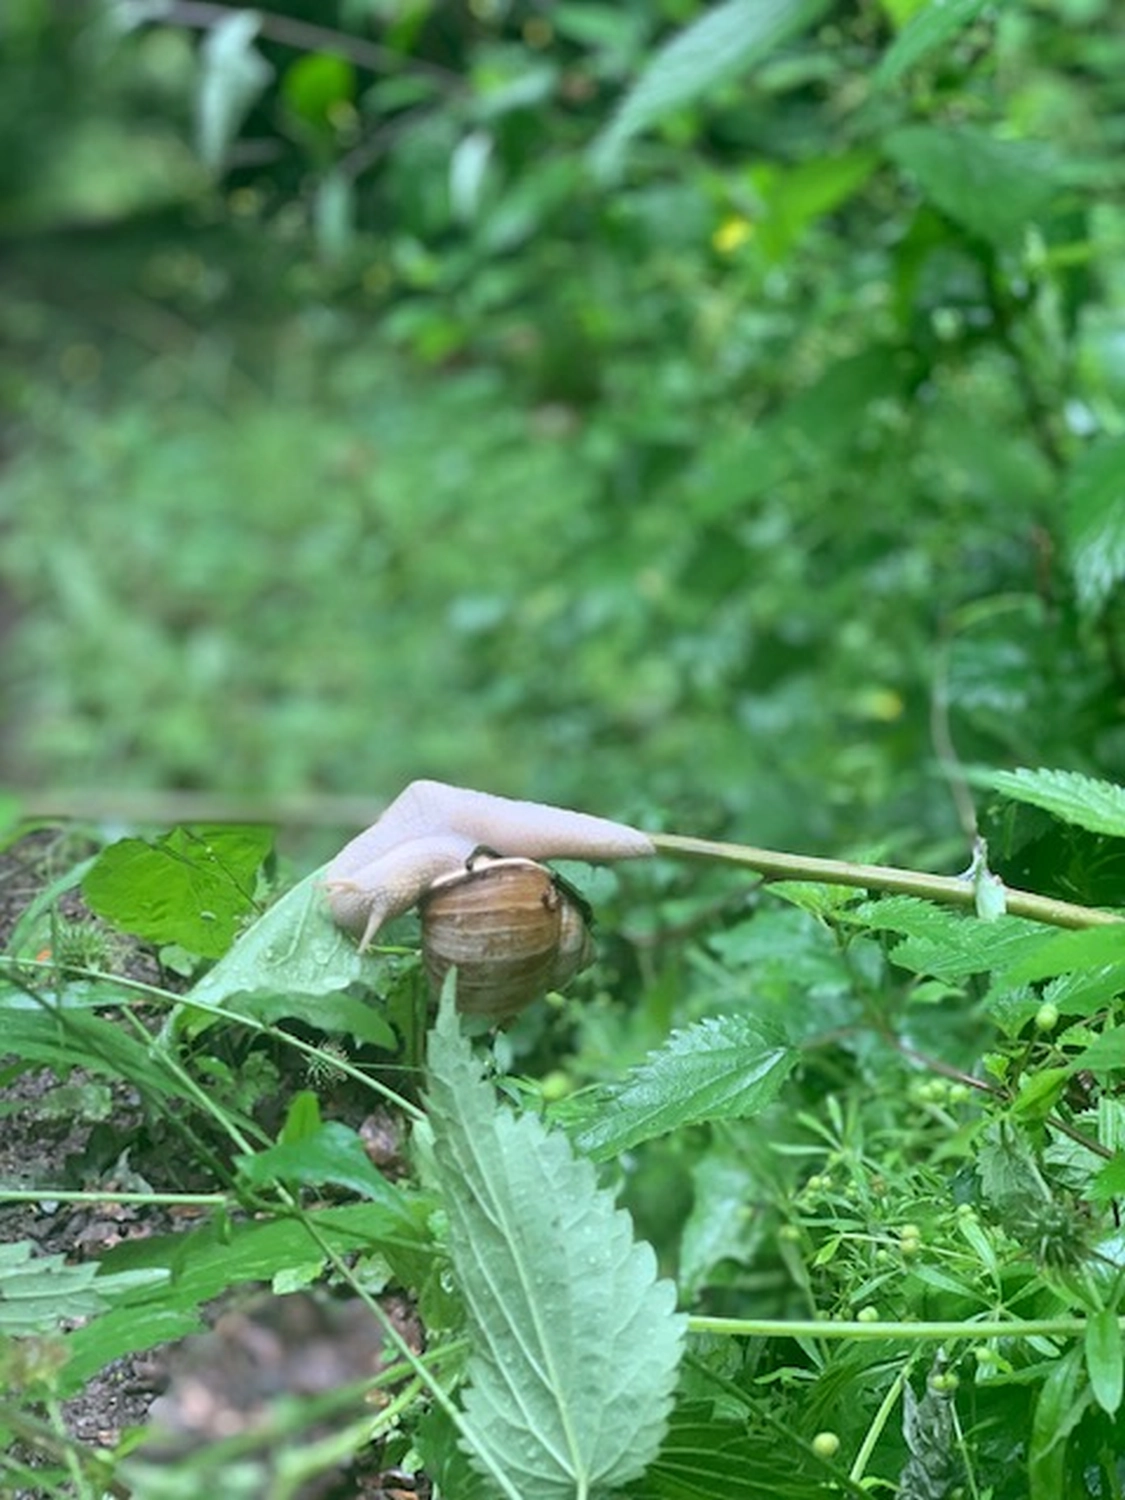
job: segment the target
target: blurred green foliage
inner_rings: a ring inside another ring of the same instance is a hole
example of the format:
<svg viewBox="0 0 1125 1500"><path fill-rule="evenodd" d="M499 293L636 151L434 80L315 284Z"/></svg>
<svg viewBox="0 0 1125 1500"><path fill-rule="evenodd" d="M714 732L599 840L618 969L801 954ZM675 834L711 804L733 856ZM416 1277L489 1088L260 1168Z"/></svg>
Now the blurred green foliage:
<svg viewBox="0 0 1125 1500"><path fill-rule="evenodd" d="M7 462L0 476L0 574L8 599L3 770L16 786L159 785L234 791L393 790L419 773L633 815L656 805L698 829L731 824L759 840L829 847L867 840L940 854L957 829L937 768L953 740L964 759L1122 773L1125 313L1121 153L1125 26L1108 2L823 5L767 0L438 5L419 0L288 3L263 12L201 4L13 0L0 23L0 223L9 270L0 297Z"/></svg>

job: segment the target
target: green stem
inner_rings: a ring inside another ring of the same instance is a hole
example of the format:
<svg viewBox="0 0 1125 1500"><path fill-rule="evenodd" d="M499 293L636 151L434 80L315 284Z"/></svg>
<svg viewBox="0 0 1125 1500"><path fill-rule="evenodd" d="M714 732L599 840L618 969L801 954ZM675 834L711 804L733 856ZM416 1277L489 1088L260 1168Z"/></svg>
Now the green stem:
<svg viewBox="0 0 1125 1500"><path fill-rule="evenodd" d="M752 1320L694 1316L688 1319L691 1332L743 1337L782 1338L889 1340L900 1341L938 1341L958 1339L1022 1338L1039 1337L1073 1338L1085 1335L1087 1322L1084 1318L1064 1317L1033 1320L972 1320L897 1322L869 1322L838 1320ZM1125 1331L1125 1318L1119 1320Z"/></svg>
<svg viewBox="0 0 1125 1500"><path fill-rule="evenodd" d="M15 1202L38 1203L49 1201L55 1203L124 1204L161 1205L172 1206L183 1205L224 1207L231 1205L233 1201L229 1195L222 1193L151 1193L104 1191L65 1191L45 1187L32 1190L11 1190L0 1187L0 1202Z"/></svg>
<svg viewBox="0 0 1125 1500"><path fill-rule="evenodd" d="M752 870L768 879L819 882L893 894L908 894L974 910L977 890L969 877L936 875L893 867L783 853L756 847L672 834L652 834L652 841L659 853L688 858L732 863ZM1006 887L1006 913L1058 927L1075 929L1124 922L1122 915Z"/></svg>

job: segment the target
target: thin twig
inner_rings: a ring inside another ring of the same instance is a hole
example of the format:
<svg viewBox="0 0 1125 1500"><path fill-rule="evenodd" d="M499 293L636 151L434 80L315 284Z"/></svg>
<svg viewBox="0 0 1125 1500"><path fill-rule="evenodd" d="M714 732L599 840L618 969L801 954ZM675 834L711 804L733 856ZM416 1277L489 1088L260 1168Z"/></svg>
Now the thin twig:
<svg viewBox="0 0 1125 1500"><path fill-rule="evenodd" d="M731 863L756 871L767 879L819 882L893 894L906 894L973 910L977 897L973 881L965 877L942 876L892 867L789 854L754 847L670 834L653 834L652 841L659 853ZM1005 888L1006 909L1009 914L1063 928L1078 929L1124 922L1124 916L1019 890Z"/></svg>

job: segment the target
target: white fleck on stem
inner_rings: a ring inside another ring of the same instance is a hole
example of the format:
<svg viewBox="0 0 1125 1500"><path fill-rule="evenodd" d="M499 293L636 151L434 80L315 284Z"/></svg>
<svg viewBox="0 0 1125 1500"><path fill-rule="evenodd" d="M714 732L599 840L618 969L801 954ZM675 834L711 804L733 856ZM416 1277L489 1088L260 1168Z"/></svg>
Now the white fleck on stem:
<svg viewBox="0 0 1125 1500"><path fill-rule="evenodd" d="M534 859L569 858L597 862L655 855L654 842L643 832L607 819L539 803L517 800L425 780L412 782L389 806L376 823L348 843L325 868L329 905L336 922L359 936L361 949L368 947L384 923L412 907L437 877L462 869L475 849L485 847L501 855Z"/></svg>

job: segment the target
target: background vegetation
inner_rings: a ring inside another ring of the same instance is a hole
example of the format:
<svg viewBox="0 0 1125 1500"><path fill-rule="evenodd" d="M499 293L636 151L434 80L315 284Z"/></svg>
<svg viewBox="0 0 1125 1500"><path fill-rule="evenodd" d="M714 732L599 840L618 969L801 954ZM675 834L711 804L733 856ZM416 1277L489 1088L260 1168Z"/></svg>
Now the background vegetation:
<svg viewBox="0 0 1125 1500"><path fill-rule="evenodd" d="M1125 769L1125 402L1125 22L1109 0L864 0L620 0L619 4L293 0L260 12L190 0L8 0L0 17L1 468L0 475L1 778L30 810L106 809L94 839L119 831L130 791L202 792L243 808L360 794L376 806L422 774L690 832L960 871L971 857L973 767L1050 766L1115 783ZM776 1153L742 1120L685 1111L667 1139L629 1142L618 1172L638 1221L691 1308L778 1315L864 1308L891 1276L843 1223L862 1208L864 1244L922 1268L894 1283L891 1317L965 1316L983 1306L1115 1315L1120 1279L1060 1291L1046 1269L1091 1265L1113 1194L1088 1187L1098 1161L1069 1159L1049 1112L1114 1156L1114 1064L1103 1059L1099 1098L1074 1092L1081 1050L1114 1025L1119 955L1109 946L1036 962L969 917L850 907L820 892L749 905L739 877L667 865L590 885L606 936L584 1010L555 1009L514 1034L506 1060L562 1092L616 1079L673 1033L732 1013L781 1027L792 1047L817 1046L770 1119ZM1103 1382L1114 1351L984 1344L988 1391L958 1415L969 1455L945 1488L983 1496L1120 1492L1120 1394ZM684 1427L718 1413L745 1473L749 1453L802 1452L822 1427L843 1434L852 1471L907 1488L910 1432L877 1449L908 1376L883 1345L830 1358L808 1342L709 1360L733 1407L682 1408ZM1122 905L1117 813L1100 818L1078 800L981 803L994 863L1009 880L1078 902ZM995 1215L989 1251L955 1213L983 1195ZM53 941L46 907L18 933L20 963ZM743 1430L755 1381L782 1395L786 1450L764 1402ZM1050 1246L1032 1232L1037 1175L1055 1218ZM963 1098L919 1095L918 1055ZM164 933L183 971L215 953ZM43 873L72 885L83 872L73 849ZM1056 1051L1046 1002L1080 1029ZM581 1144L592 1120L561 1115Z"/></svg>

